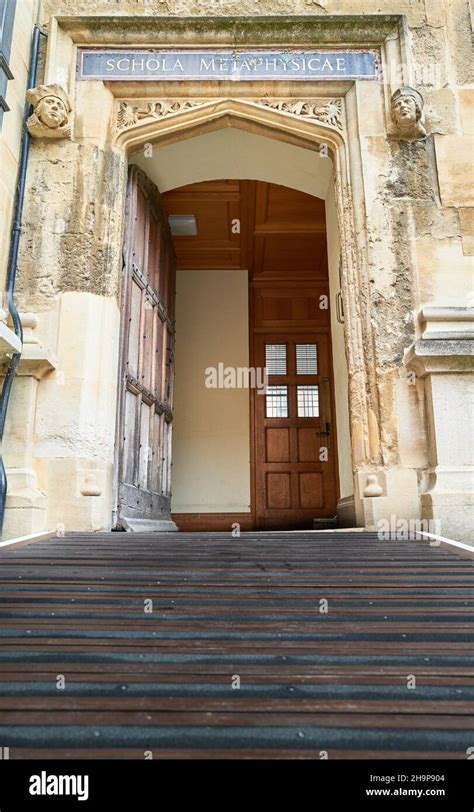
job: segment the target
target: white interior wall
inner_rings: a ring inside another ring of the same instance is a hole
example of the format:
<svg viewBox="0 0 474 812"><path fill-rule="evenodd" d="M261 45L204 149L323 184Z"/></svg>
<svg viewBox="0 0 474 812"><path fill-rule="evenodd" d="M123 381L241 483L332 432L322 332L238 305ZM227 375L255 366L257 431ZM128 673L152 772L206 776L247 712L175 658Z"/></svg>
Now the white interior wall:
<svg viewBox="0 0 474 812"><path fill-rule="evenodd" d="M210 389L205 386L206 369L223 363L225 367L249 367L248 275L248 271L192 271L177 272L175 411L173 423L172 513L217 513L222 512L243 513L250 512L250 422L248 389Z"/></svg>

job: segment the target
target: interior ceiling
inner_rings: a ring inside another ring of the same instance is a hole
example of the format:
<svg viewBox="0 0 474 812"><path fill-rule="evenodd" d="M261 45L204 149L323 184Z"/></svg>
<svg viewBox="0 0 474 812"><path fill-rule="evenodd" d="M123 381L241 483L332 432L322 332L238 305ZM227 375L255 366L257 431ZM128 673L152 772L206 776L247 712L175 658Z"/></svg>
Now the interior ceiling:
<svg viewBox="0 0 474 812"><path fill-rule="evenodd" d="M210 270L248 269L254 278L260 275L288 278L288 272L294 275L300 272L324 273L327 266L325 208L324 200L290 188L260 181L242 180L216 180L187 185L165 193L162 197L164 208L168 215L195 215L198 228L197 236L177 236L173 237L179 270L205 269Z"/></svg>

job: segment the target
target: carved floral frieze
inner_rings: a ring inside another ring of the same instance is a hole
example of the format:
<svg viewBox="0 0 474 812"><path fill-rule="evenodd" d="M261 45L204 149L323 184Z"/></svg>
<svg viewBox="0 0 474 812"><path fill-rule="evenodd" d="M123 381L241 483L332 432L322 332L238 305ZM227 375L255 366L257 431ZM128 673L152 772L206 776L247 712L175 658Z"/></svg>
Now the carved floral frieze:
<svg viewBox="0 0 474 812"><path fill-rule="evenodd" d="M327 100L317 99L313 100L283 99L269 99L265 98L256 100L256 104L266 106L294 116L319 122L341 131L343 130L343 104L342 99L336 98Z"/></svg>
<svg viewBox="0 0 474 812"><path fill-rule="evenodd" d="M343 102L341 98L321 99L299 99L263 98L261 99L246 99L244 103L260 107L266 107L298 118L321 123L342 133L344 125L343 110ZM185 113L192 109L201 107L209 103L211 99L162 99L158 100L124 100L119 103L116 121L116 128L118 133L122 133L140 124L174 115ZM215 104L223 100L213 100Z"/></svg>
<svg viewBox="0 0 474 812"><path fill-rule="evenodd" d="M180 100L164 99L165 100L141 101L137 103L129 101L124 101L120 102L117 116L117 130L121 132L146 120L161 119L167 116L185 112L193 108L202 106L207 100L190 100L184 99Z"/></svg>

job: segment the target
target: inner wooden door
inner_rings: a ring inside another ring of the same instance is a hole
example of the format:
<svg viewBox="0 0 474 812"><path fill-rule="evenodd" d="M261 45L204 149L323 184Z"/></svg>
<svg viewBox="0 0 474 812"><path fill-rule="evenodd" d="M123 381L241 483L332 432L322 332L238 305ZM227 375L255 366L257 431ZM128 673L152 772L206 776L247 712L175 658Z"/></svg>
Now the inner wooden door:
<svg viewBox="0 0 474 812"><path fill-rule="evenodd" d="M285 332L256 335L255 340L255 356L257 365L266 368L268 377L266 391L255 394L255 471L256 525L260 528L311 528L316 517L333 517L336 512L335 436L332 415L332 394L329 337L327 333L289 334Z"/></svg>

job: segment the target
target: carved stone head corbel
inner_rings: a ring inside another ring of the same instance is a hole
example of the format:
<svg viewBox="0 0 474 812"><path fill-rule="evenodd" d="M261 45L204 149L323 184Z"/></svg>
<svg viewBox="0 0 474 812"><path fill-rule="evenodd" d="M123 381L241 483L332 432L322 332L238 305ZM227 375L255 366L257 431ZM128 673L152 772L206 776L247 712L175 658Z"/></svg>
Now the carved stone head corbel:
<svg viewBox="0 0 474 812"><path fill-rule="evenodd" d="M72 124L70 114L72 109L68 95L64 89L57 84L43 85L28 90L26 94L27 99L33 106L34 110L27 122L27 126L31 135L38 138L71 138Z"/></svg>
<svg viewBox="0 0 474 812"><path fill-rule="evenodd" d="M426 138L426 130L422 122L423 109L424 103L422 95L416 90L407 86L403 86L395 91L391 98L391 116L393 124L393 128L390 133L390 137L398 140L409 141L414 141Z"/></svg>

